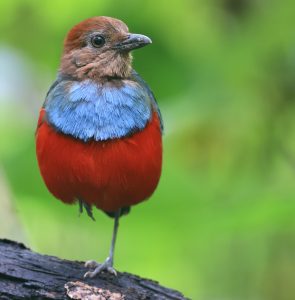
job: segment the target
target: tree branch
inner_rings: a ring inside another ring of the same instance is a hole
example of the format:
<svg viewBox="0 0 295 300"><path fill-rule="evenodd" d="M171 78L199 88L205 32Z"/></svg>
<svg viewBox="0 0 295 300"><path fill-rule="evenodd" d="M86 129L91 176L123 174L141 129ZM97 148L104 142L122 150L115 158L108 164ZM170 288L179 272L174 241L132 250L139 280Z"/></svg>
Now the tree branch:
<svg viewBox="0 0 295 300"><path fill-rule="evenodd" d="M159 285L156 281L141 278L135 275L119 272L117 277L104 273L93 279L83 279L83 275L86 271L82 262L63 260L56 257L38 254L30 250L23 245L12 241L0 239L0 300L29 299L54 299L58 300L69 299L101 300L110 299L108 300L159 299L168 299L179 300L186 299L181 293Z"/></svg>

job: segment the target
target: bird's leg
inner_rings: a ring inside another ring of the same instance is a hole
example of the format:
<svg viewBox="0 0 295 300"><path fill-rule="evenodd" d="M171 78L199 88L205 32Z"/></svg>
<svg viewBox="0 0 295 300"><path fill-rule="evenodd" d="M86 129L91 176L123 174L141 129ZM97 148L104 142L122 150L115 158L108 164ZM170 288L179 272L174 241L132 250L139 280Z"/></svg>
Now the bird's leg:
<svg viewBox="0 0 295 300"><path fill-rule="evenodd" d="M119 220L121 213L121 209L120 209L116 212L115 217L114 226L112 240L109 255L105 261L104 263L100 264L95 261L88 261L84 264L86 268L94 269L93 271L89 271L85 273L84 278L90 277L91 278L95 277L98 274L102 271L106 271L112 274L117 275L116 271L113 267L114 255L114 251L117 234L118 229L119 225Z"/></svg>

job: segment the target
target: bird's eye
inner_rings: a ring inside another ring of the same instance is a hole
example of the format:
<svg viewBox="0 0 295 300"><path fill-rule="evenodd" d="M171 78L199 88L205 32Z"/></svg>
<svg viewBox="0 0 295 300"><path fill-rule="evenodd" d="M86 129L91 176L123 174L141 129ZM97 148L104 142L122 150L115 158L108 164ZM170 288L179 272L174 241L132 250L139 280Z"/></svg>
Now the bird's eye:
<svg viewBox="0 0 295 300"><path fill-rule="evenodd" d="M105 38L103 36L99 35L96 35L91 38L91 43L93 46L94 47L98 48L103 46L105 43Z"/></svg>

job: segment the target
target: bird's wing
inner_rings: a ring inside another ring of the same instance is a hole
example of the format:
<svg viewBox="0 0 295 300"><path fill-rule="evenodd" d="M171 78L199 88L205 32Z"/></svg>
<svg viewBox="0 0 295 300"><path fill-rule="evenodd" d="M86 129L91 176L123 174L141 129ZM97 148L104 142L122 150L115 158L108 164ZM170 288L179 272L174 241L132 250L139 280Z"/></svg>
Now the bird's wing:
<svg viewBox="0 0 295 300"><path fill-rule="evenodd" d="M140 75L134 70L132 72L132 78L137 82L143 87L144 87L148 94L152 102L153 107L157 113L159 117L161 129L161 130L163 134L164 129L163 118L156 99L152 91L148 85Z"/></svg>
<svg viewBox="0 0 295 300"><path fill-rule="evenodd" d="M42 107L43 108L45 107L46 103L48 100L48 98L52 90L59 84L63 81L68 81L72 80L73 81L75 80L74 77L73 77L69 75L64 75L58 74L57 78L56 79L52 84L49 89L46 95L46 97Z"/></svg>

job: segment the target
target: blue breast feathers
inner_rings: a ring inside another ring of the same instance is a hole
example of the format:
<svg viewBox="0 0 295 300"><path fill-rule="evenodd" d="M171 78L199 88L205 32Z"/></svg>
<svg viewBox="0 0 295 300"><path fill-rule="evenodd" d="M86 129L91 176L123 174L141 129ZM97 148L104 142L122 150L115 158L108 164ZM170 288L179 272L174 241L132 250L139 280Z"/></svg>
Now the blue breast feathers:
<svg viewBox="0 0 295 300"><path fill-rule="evenodd" d="M149 89L145 84L134 77L134 80L120 80L120 82L111 81L103 84L88 80L78 82L65 78L59 77L49 91L44 106L48 123L53 126L56 130L84 141L94 140L101 141L125 137L137 131L144 129L148 122L151 118L153 109L159 113L157 105Z"/></svg>

